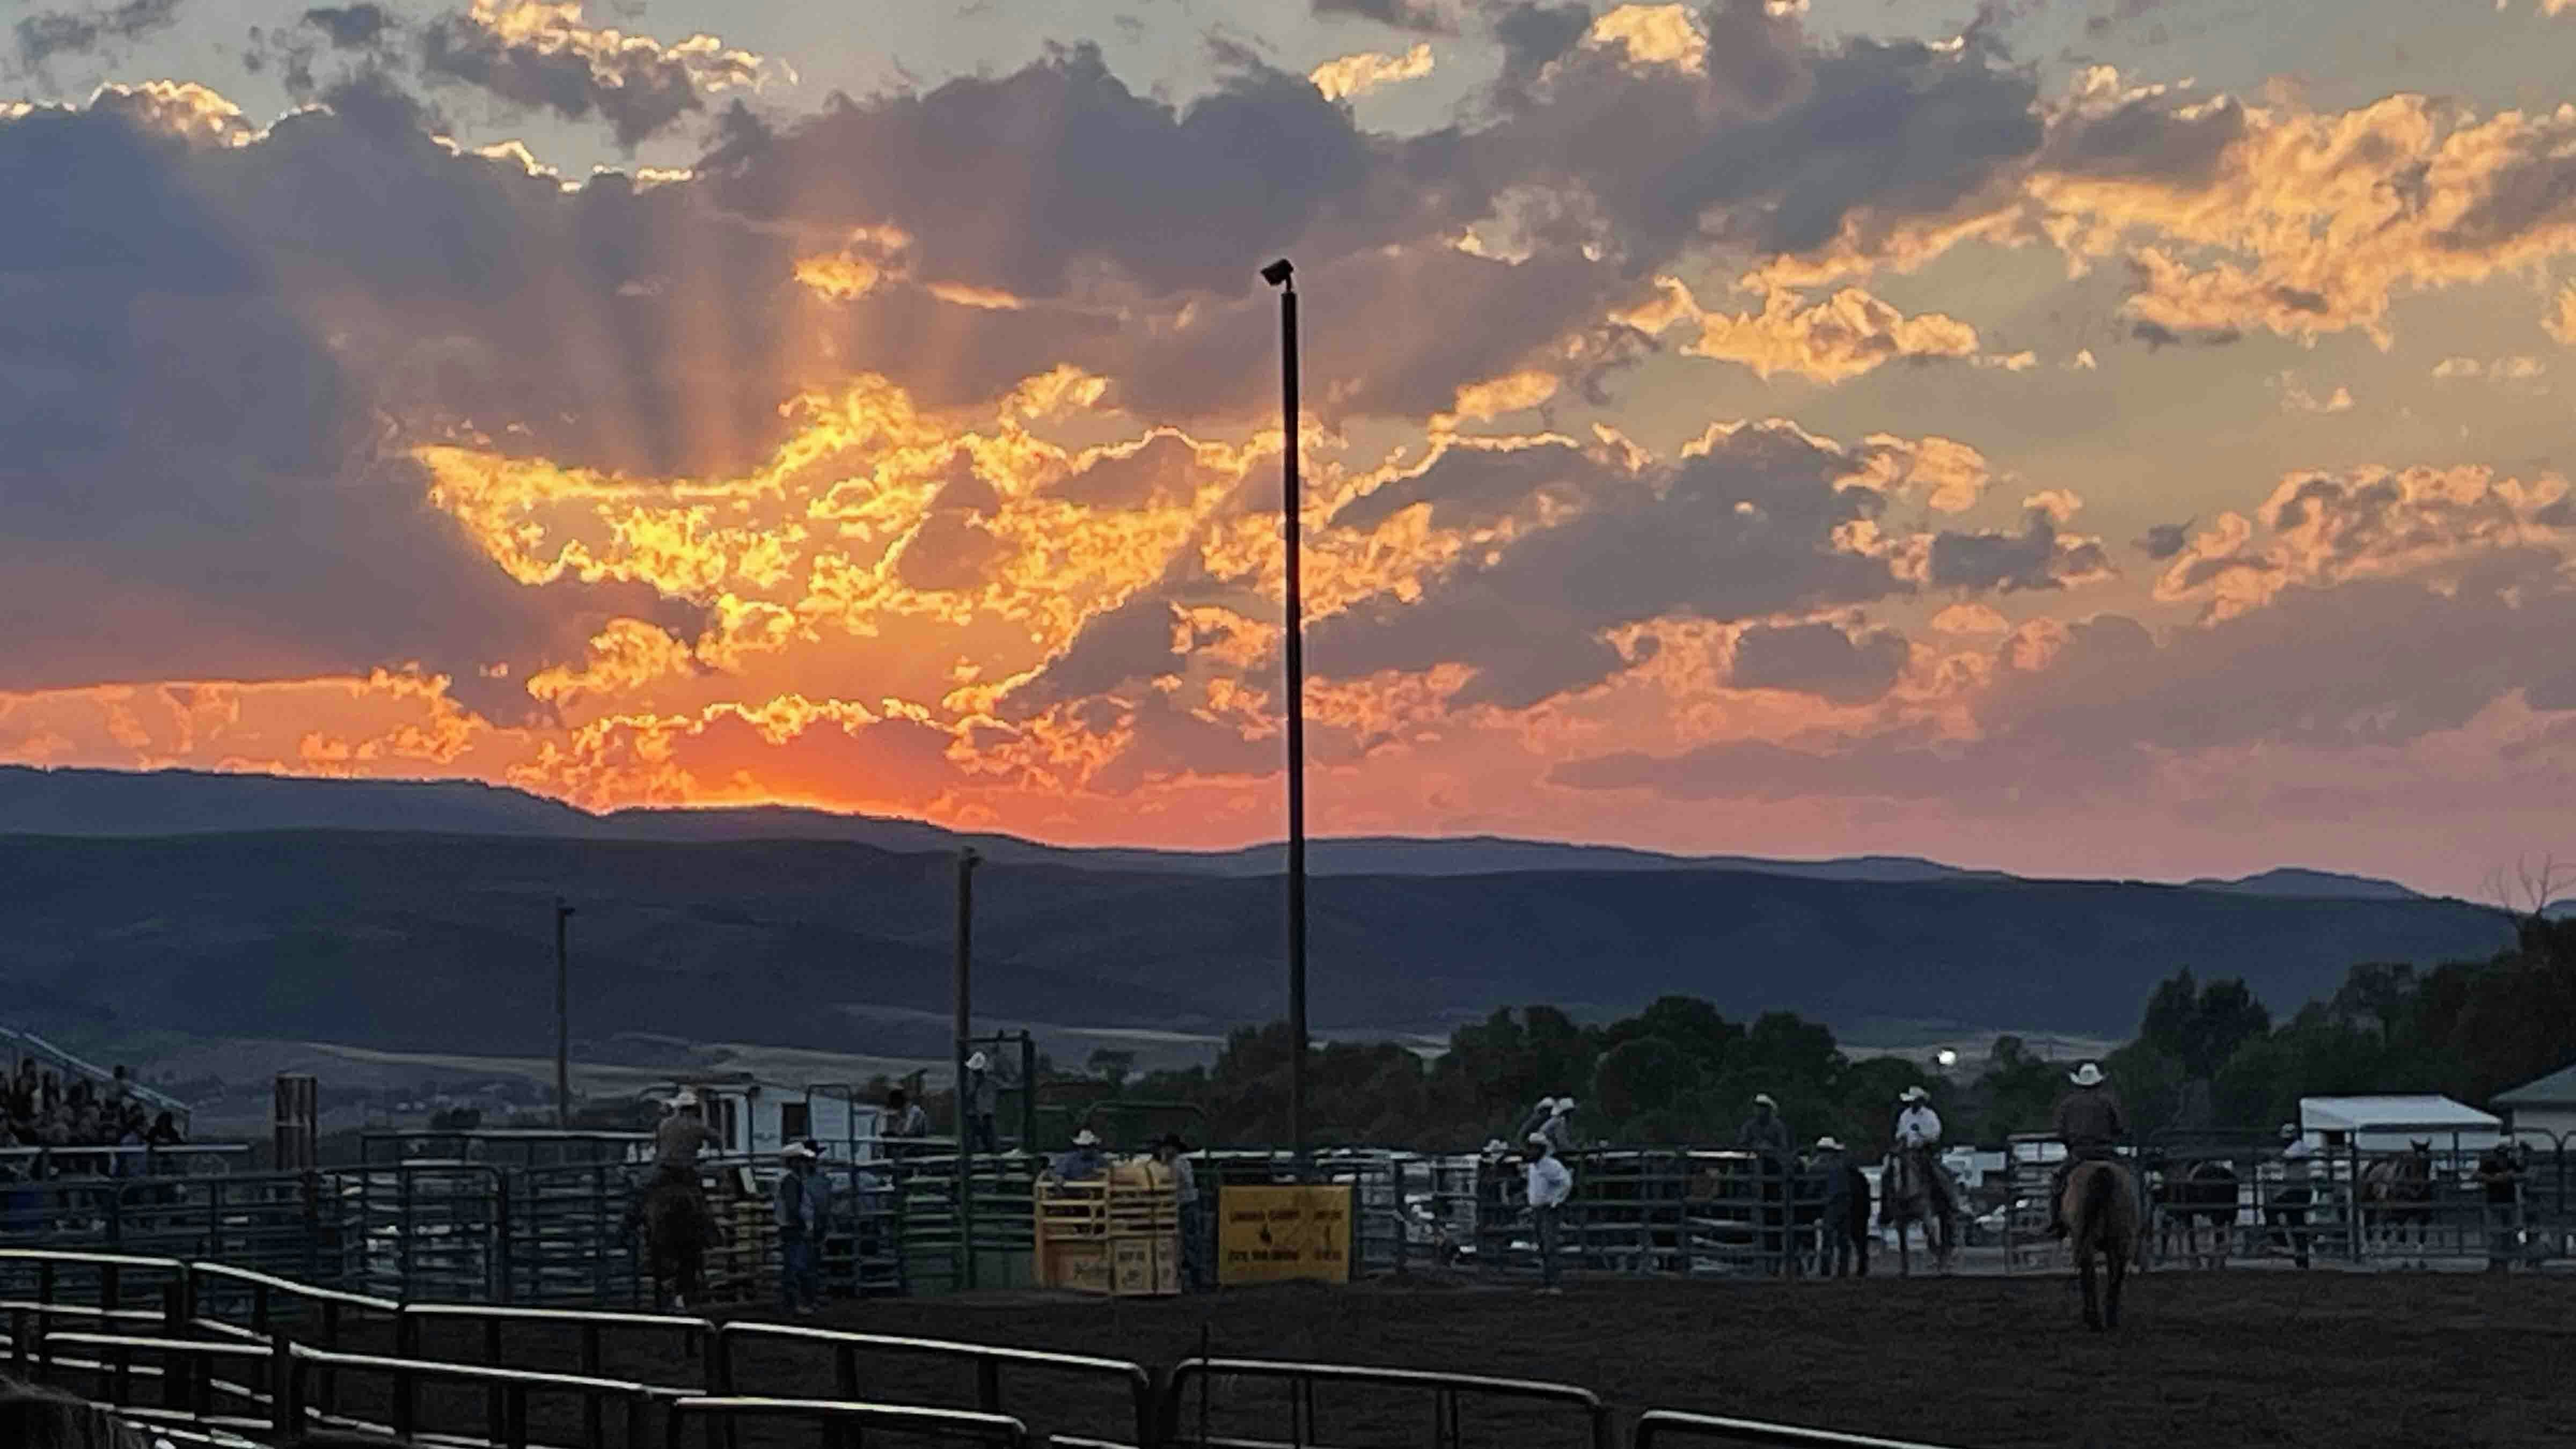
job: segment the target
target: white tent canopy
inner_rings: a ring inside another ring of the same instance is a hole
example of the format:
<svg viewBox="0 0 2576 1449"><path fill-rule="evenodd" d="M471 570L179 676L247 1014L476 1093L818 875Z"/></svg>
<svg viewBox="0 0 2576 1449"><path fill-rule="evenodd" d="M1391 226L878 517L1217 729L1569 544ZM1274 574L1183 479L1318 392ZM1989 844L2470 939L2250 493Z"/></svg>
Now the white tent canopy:
<svg viewBox="0 0 2576 1449"><path fill-rule="evenodd" d="M2501 1119L2444 1096L2428 1094L2301 1098L2300 1125L2312 1138L2319 1133L2345 1134L2353 1145L2364 1151L2402 1150L2410 1141L2431 1140L2436 1149L2482 1150L2495 1142L2502 1126Z"/></svg>

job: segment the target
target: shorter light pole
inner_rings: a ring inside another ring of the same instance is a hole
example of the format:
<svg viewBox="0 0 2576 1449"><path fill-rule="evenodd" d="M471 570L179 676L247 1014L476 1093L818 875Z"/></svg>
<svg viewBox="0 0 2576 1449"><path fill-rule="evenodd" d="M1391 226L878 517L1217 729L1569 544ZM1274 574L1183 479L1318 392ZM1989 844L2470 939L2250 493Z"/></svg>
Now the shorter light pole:
<svg viewBox="0 0 2576 1449"><path fill-rule="evenodd" d="M568 921L575 911L560 896L554 902L558 1035L556 1059L556 1080L559 1129L568 1130L570 1102L568 1056Z"/></svg>

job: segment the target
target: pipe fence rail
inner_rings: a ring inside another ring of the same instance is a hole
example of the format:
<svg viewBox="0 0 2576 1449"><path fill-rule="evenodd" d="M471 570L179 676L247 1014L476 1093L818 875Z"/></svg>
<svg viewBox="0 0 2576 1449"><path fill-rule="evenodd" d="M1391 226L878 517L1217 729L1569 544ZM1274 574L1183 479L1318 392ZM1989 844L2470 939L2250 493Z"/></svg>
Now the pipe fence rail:
<svg viewBox="0 0 2576 1449"><path fill-rule="evenodd" d="M1657 1410L1641 1414L1632 1434L1630 1449L1654 1449L1673 1442L1769 1446L1781 1446L1785 1449L1938 1449L1931 1445L1808 1428L1707 1415Z"/></svg>
<svg viewBox="0 0 2576 1449"><path fill-rule="evenodd" d="M1466 1435L1463 1410L1470 1401L1496 1400L1557 1406L1570 1423L1564 1442L1590 1449L1616 1449L1616 1437L1608 1410L1593 1391L1565 1384L1415 1370L1253 1359L1193 1358L1177 1364L1164 1381L1156 1419L1157 1443L1169 1449L1325 1449L1330 1441L1322 1438L1315 1398L1317 1384L1429 1394L1431 1449L1462 1449L1475 1442ZM1216 1380L1271 1381L1285 1386L1287 1439L1219 1435L1189 1421L1194 1387L1205 1405Z"/></svg>
<svg viewBox="0 0 2576 1449"><path fill-rule="evenodd" d="M997 1446L1001 1449L1024 1449L1032 1442L1025 1424L1011 1417L979 1412L815 1399L701 1396L676 1400L665 1406L662 1444L668 1449L683 1449L693 1424L703 1428L710 1441L742 1420L784 1418L819 1426L827 1449L864 1449L868 1431L899 1433L909 1439ZM640 1438L629 1441L640 1448L647 1442Z"/></svg>
<svg viewBox="0 0 2576 1449"><path fill-rule="evenodd" d="M176 1442L241 1445L324 1428L387 1435L467 1449L680 1445L700 1428L709 1447L729 1444L746 1421L786 1419L812 1426L825 1449L861 1449L874 1439L1061 1446L1065 1449L1327 1449L1338 1442L1324 1421L1363 1426L1374 1443L1414 1411L1427 1449L1462 1449L1479 1442L1476 1414L1512 1411L1515 1426L1556 1425L1565 1444L1617 1449L1623 1442L1610 1410L1593 1391L1575 1385L1444 1372L1260 1359L1191 1358L1158 1377L1134 1362L989 1345L844 1332L807 1326L478 1304L392 1304L219 1265L113 1255L16 1253L0 1261L57 1297L12 1303L12 1369L21 1376L50 1382ZM1626 1449L1680 1441L1806 1446L1810 1449L1931 1449L1897 1441L1699 1414L1651 1410L1636 1421ZM866 1402L873 1358L945 1359L969 1371L953 1402ZM705 1383L653 1383L607 1371L612 1342L675 1337L695 1350ZM764 1393L746 1386L783 1368L775 1358L759 1373L745 1359L756 1350L828 1353L833 1397L815 1396L816 1372L788 1370L793 1390ZM1013 1410L1013 1397L1032 1399L1053 1417L1078 1418L1070 1386L1088 1384L1108 1432L1076 1423L1042 1442ZM536 1369L491 1361L506 1352L524 1360L530 1344L509 1329L568 1332L583 1372ZM392 1311L395 1353L347 1352L299 1341L295 1334L352 1332ZM36 1316L140 1325L155 1314L103 1305L149 1298L162 1285L162 1333L36 1328ZM249 1324L200 1314L211 1289L238 1292ZM1049 1380L1007 1397L1005 1375ZM1277 1386L1279 1396L1242 1394L1244 1384ZM1416 1408L1390 1416L1387 1395ZM479 1350L484 1362L449 1356Z"/></svg>
<svg viewBox="0 0 2576 1449"><path fill-rule="evenodd" d="M1077 1385L1093 1390L1103 1402L1088 1406L1104 1416L1125 1418L1125 1439L1093 1438L1086 1442L1138 1449L1154 1444L1155 1385L1152 1374L1140 1364L1116 1359L950 1341L849 1332L796 1325L740 1322L723 1324L716 1330L709 1381L719 1393L736 1394L750 1377L749 1349L828 1350L835 1389L845 1398L856 1398L863 1384L862 1359L871 1357L928 1358L952 1363L972 1373L972 1409L989 1414L1007 1413L1004 1374L1009 1371L1017 1378L1045 1376L1059 1391L1052 1401L1055 1412L1069 1414L1085 1401L1065 1398Z"/></svg>

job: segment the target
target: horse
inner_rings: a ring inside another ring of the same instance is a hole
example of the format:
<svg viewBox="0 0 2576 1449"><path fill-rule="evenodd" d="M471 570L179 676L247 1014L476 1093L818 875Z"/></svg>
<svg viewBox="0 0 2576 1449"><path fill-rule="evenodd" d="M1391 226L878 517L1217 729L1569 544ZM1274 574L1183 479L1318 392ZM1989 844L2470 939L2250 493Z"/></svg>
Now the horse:
<svg viewBox="0 0 2576 1449"><path fill-rule="evenodd" d="M2124 1279L2141 1238L2140 1212L2133 1181L2127 1168L2114 1160L2079 1161L2068 1174L2061 1199L2061 1213L2069 1228L2068 1241L2080 1273L2086 1326L2094 1330L2117 1329ZM2107 1296L2097 1284L2097 1254L2108 1267Z"/></svg>
<svg viewBox="0 0 2576 1449"><path fill-rule="evenodd" d="M2431 1143L2427 1140L2410 1140L2409 1150L2373 1162L2362 1178L2362 1199L2370 1216L2371 1236L2380 1246L2393 1247L2408 1242L2415 1248L2417 1266L2423 1266L2423 1256L2433 1214Z"/></svg>
<svg viewBox="0 0 2576 1449"><path fill-rule="evenodd" d="M1910 1276L1909 1224L1921 1224L1926 1248L1934 1255L1935 1272L1947 1274L1957 1237L1956 1208L1959 1196L1955 1185L1931 1148L1909 1148L1890 1152L1883 1162L1880 1222L1895 1229L1901 1276Z"/></svg>
<svg viewBox="0 0 2576 1449"><path fill-rule="evenodd" d="M628 1206L627 1225L630 1232L639 1228L643 1231L656 1311L685 1310L701 1295L703 1257L714 1235L714 1223L694 1182L674 1174L655 1176Z"/></svg>
<svg viewBox="0 0 2576 1449"><path fill-rule="evenodd" d="M2233 1225L2239 1213L2239 1176L2225 1160L2207 1159L2196 1163L2178 1177L2167 1174L2157 1188L2159 1255L2170 1256L2177 1231L2184 1242L2184 1262L2195 1267L2203 1261L2199 1241L2202 1222L2206 1220L2213 1239L2207 1259L2210 1268L2223 1268L2227 1260Z"/></svg>

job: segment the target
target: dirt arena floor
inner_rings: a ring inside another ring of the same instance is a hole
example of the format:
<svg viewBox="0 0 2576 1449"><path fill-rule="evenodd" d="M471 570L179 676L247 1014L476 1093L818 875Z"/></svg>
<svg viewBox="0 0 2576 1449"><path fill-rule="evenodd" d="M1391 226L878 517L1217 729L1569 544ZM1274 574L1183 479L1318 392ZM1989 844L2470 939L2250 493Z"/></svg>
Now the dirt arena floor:
<svg viewBox="0 0 2576 1449"><path fill-rule="evenodd" d="M2576 1278L2403 1273L2164 1272L2133 1279L2123 1329L2100 1337L2081 1330L2073 1279L1992 1277L1795 1283L1574 1281L1560 1298L1519 1288L1413 1281L1330 1289L1305 1285L1236 1290L1200 1299L1108 1301L1022 1294L842 1305L815 1322L824 1326L1096 1354L1165 1367L1210 1345L1216 1355L1434 1369L1565 1382L1595 1390L1626 1419L1645 1407L1693 1410L1986 1449L2026 1446L2385 1446L2569 1444L2576 1417ZM1429 1444L1431 1407L1423 1394L1319 1389L1317 1441L1355 1449ZM1010 1374L1004 1407L1041 1431L1129 1438L1127 1403L1114 1387ZM1585 1445L1581 1422L1540 1408L1470 1405L1463 1443L1509 1449ZM969 1369L890 1357L861 1362L868 1397L971 1408ZM1243 1378L1212 1384L1206 1408L1211 1432L1285 1439L1284 1389ZM756 1346L745 1350L738 1393L831 1394L830 1358L805 1348ZM695 1362L677 1341L610 1346L609 1372L661 1383L693 1383ZM504 1360L529 1368L571 1368L572 1344L560 1334L512 1331ZM816 1442L782 1430L745 1433L745 1446Z"/></svg>

